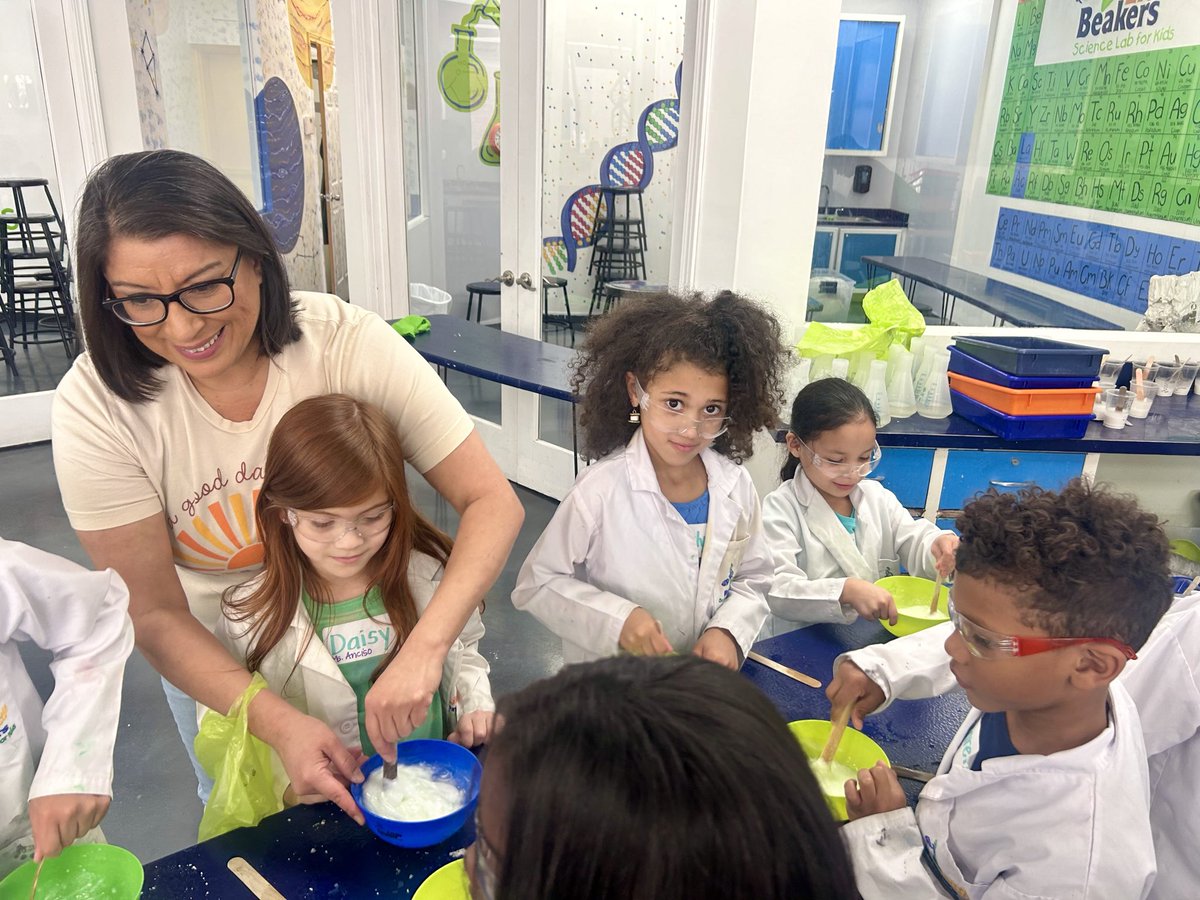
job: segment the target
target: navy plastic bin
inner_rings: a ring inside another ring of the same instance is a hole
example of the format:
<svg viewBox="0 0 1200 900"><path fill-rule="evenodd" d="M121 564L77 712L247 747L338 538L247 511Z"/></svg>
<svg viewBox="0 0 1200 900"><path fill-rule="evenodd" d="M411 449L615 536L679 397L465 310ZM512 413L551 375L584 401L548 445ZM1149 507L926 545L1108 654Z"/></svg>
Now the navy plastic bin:
<svg viewBox="0 0 1200 900"><path fill-rule="evenodd" d="M1094 375L1080 376L1032 376L1026 377L1011 375L973 356L964 350L951 345L949 349L951 356L948 371L1014 390L1071 389L1079 389L1091 387L1095 379Z"/></svg>
<svg viewBox="0 0 1200 900"><path fill-rule="evenodd" d="M1098 373L1101 359L1109 351L1105 349L1073 344L1038 337L969 336L954 338L958 347L972 356L1010 375L1027 376L1095 377Z"/></svg>
<svg viewBox="0 0 1200 900"><path fill-rule="evenodd" d="M1190 584L1191 578L1185 576L1173 575L1174 589L1174 593L1177 595L1183 595Z"/></svg>
<svg viewBox="0 0 1200 900"><path fill-rule="evenodd" d="M956 391L950 391L953 410L958 415L1006 440L1014 441L1040 439L1075 439L1083 437L1093 419L1092 415L1066 416L1011 416L1000 413Z"/></svg>

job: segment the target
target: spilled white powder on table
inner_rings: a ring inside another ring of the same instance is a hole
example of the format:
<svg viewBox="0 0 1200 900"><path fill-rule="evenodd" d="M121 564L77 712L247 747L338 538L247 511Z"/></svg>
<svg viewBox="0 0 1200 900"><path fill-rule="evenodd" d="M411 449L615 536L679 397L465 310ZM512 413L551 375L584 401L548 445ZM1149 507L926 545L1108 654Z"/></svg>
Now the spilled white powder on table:
<svg viewBox="0 0 1200 900"><path fill-rule="evenodd" d="M441 818L465 806L465 793L451 781L437 778L433 766L417 764L413 765L398 765L396 779L385 780L382 767L374 769L364 782L362 794L365 807L374 814L391 820L404 821L418 821Z"/></svg>

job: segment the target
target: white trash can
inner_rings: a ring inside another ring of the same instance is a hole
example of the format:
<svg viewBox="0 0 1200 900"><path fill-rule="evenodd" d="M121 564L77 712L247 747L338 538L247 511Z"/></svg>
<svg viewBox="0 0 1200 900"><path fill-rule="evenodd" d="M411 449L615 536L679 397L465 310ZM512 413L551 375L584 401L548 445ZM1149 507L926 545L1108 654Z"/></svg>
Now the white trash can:
<svg viewBox="0 0 1200 900"><path fill-rule="evenodd" d="M452 300L452 295L446 291L429 285L418 283L410 283L410 314L425 316L444 314L449 314Z"/></svg>

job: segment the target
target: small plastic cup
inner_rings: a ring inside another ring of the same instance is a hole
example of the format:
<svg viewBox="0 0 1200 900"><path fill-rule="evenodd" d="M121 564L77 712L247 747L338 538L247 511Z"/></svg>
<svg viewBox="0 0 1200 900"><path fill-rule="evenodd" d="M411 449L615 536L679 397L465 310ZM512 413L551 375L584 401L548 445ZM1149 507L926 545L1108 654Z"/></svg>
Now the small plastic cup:
<svg viewBox="0 0 1200 900"><path fill-rule="evenodd" d="M1138 360L1136 359L1132 361L1131 382L1131 388L1136 378L1136 374L1139 368L1143 373L1143 384L1149 384L1156 383L1158 371L1158 362L1149 362L1146 360Z"/></svg>
<svg viewBox="0 0 1200 900"><path fill-rule="evenodd" d="M1155 394L1154 390L1146 390L1144 398L1139 399L1134 393L1129 404L1129 417L1139 419L1145 419L1148 415L1151 409Z"/></svg>
<svg viewBox="0 0 1200 900"><path fill-rule="evenodd" d="M1200 361L1189 359L1180 367L1180 371L1176 374L1177 381L1173 389L1174 394L1186 395L1191 391L1194 383L1200 370Z"/></svg>
<svg viewBox="0 0 1200 900"><path fill-rule="evenodd" d="M1105 405L1103 416L1103 426L1114 430L1124 428L1130 411L1130 403L1132 396L1127 392L1123 393L1119 390L1112 389L1104 391Z"/></svg>
<svg viewBox="0 0 1200 900"><path fill-rule="evenodd" d="M1181 367L1174 364L1160 363L1158 367L1156 381L1158 396L1172 396L1179 381L1176 377Z"/></svg>
<svg viewBox="0 0 1200 900"><path fill-rule="evenodd" d="M1112 384L1116 383L1125 364L1126 360L1117 360L1107 356L1100 364L1099 375L1099 379L1102 385L1107 383Z"/></svg>

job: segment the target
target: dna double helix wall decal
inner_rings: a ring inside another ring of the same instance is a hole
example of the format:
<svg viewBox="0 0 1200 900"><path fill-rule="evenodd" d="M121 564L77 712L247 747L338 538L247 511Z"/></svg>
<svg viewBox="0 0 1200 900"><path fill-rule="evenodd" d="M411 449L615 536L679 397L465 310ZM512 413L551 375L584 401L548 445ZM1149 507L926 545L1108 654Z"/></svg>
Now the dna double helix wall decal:
<svg viewBox="0 0 1200 900"><path fill-rule="evenodd" d="M605 155L599 167L599 182L580 187L565 200L560 216L561 234L544 238L542 256L547 270L553 275L563 270L574 272L579 249L593 244L595 222L604 202L603 196L605 187L647 187L652 180L654 169L653 154L672 149L677 145L679 129L679 99L682 70L682 62L674 73L675 97L655 101L644 109L638 119L637 139L614 146Z"/></svg>

